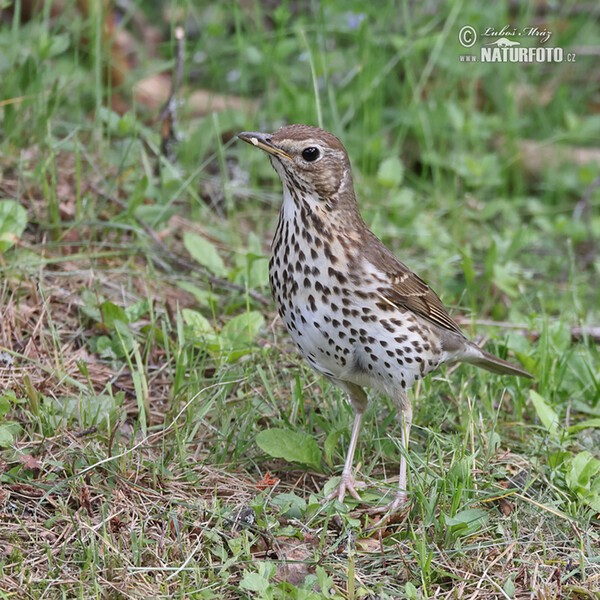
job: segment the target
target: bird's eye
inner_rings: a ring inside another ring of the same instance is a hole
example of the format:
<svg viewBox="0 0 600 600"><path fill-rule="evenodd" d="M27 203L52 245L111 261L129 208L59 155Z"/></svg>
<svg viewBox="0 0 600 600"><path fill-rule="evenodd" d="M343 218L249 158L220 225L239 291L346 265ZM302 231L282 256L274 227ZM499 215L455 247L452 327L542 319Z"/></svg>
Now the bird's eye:
<svg viewBox="0 0 600 600"><path fill-rule="evenodd" d="M302 152L302 156L306 162L313 162L319 158L320 152L318 148L314 147L306 147Z"/></svg>

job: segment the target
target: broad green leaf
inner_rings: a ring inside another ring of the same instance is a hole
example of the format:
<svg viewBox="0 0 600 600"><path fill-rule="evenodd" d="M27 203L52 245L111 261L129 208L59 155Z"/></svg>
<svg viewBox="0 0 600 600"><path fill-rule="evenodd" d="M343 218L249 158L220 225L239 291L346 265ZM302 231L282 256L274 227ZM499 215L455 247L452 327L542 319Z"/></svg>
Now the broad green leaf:
<svg viewBox="0 0 600 600"><path fill-rule="evenodd" d="M226 323L220 332L221 344L223 352L227 353L227 360L230 362L236 360L250 351L252 342L260 330L264 325L265 321L263 315L257 311L252 311L235 316Z"/></svg>
<svg viewBox="0 0 600 600"><path fill-rule="evenodd" d="M538 416L543 424L552 436L557 437L558 435L558 415L551 406L547 404L543 397L533 389L530 389L529 394L530 398L533 403Z"/></svg>
<svg viewBox="0 0 600 600"><path fill-rule="evenodd" d="M403 179L404 169L403 164L397 156L391 156L383 161L379 166L377 176L378 181L384 185L390 187L395 187L400 185Z"/></svg>
<svg viewBox="0 0 600 600"><path fill-rule="evenodd" d="M119 321L123 323L128 323L129 319L126 312L120 307L109 301L105 301L100 306L102 316L104 325L108 328L114 328L115 322Z"/></svg>
<svg viewBox="0 0 600 600"><path fill-rule="evenodd" d="M0 396L0 416L3 416L9 412L11 408L12 403L11 402L11 398L8 394L4 394Z"/></svg>
<svg viewBox="0 0 600 600"><path fill-rule="evenodd" d="M513 576L511 574L506 580L504 584L503 589L505 593L509 598L513 598L515 594L515 585L513 580Z"/></svg>
<svg viewBox="0 0 600 600"><path fill-rule="evenodd" d="M407 597L411 600L415 600L419 598L419 594L417 588L410 582L406 582L405 587L405 593Z"/></svg>
<svg viewBox="0 0 600 600"><path fill-rule="evenodd" d="M215 304L217 297L212 290L206 289L186 281L177 282L178 287L193 295L196 300L200 305L210 307L212 308Z"/></svg>
<svg viewBox="0 0 600 600"><path fill-rule="evenodd" d="M240 582L240 588L246 590L259 593L259 595L264 593L269 587L269 581L257 573L247 572L243 577Z"/></svg>
<svg viewBox="0 0 600 600"><path fill-rule="evenodd" d="M221 336L225 339L231 342L233 347L242 346L246 346L250 344L263 326L265 322L263 315L257 311L250 311L236 316L229 320L221 330Z"/></svg>
<svg viewBox="0 0 600 600"><path fill-rule="evenodd" d="M596 511L600 512L600 460L596 459L589 451L583 451L576 455L572 460L569 469L566 474L565 480L570 490L576 494L582 501Z"/></svg>
<svg viewBox="0 0 600 600"><path fill-rule="evenodd" d="M193 329L194 335L201 339L208 345L208 349L212 352L219 352L221 345L218 337L209 321L200 313L189 309L183 309L181 313L186 324Z"/></svg>
<svg viewBox="0 0 600 600"><path fill-rule="evenodd" d="M193 233L187 232L183 238L184 245L190 254L195 260L217 276L226 277L228 272L222 259L214 245L209 241L203 237Z"/></svg>
<svg viewBox="0 0 600 600"><path fill-rule="evenodd" d="M145 314L148 312L150 307L147 299L143 299L126 308L125 311L129 323L134 323L138 320Z"/></svg>
<svg viewBox="0 0 600 600"><path fill-rule="evenodd" d="M16 422L5 422L0 425L0 447L10 447L13 443L17 435L20 433L21 429L20 425Z"/></svg>
<svg viewBox="0 0 600 600"><path fill-rule="evenodd" d="M321 454L318 445L308 434L279 428L274 428L260 432L256 439L257 443L262 450L271 456L277 458L282 458L290 462L306 465L317 471L321 472Z"/></svg>
<svg viewBox="0 0 600 600"><path fill-rule="evenodd" d="M0 252L4 252L13 245L22 235L27 223L27 213L24 207L16 201L10 200L2 200L0 203Z"/></svg>
<svg viewBox="0 0 600 600"><path fill-rule="evenodd" d="M306 511L307 505L304 499L292 493L281 493L283 494L278 494L272 497L272 503L280 507L286 511L285 513L288 518L293 518L300 519L304 511Z"/></svg>
<svg viewBox="0 0 600 600"><path fill-rule="evenodd" d="M202 336L209 334L214 334L214 330L208 319L198 312L190 309L182 309L182 313L185 323L192 328L194 332Z"/></svg>
<svg viewBox="0 0 600 600"><path fill-rule="evenodd" d="M453 517L445 517L445 522L447 526L455 530L455 535L464 536L469 536L480 530L489 521L489 516L487 512L481 509L472 509L474 508L461 511Z"/></svg>

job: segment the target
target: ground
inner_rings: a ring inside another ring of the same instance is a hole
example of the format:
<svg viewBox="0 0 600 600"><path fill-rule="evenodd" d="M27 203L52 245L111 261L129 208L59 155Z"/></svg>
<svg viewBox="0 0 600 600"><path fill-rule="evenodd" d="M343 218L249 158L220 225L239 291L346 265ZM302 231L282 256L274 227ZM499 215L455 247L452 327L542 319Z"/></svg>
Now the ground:
<svg viewBox="0 0 600 600"><path fill-rule="evenodd" d="M591 5L438 2L432 3L177 2L156 8L63 1L34 6L31 2L5 3L0 21L0 588L2 598L471 598L600 598L600 254L600 193L598 11ZM274 309L267 283L267 258L281 197L280 183L265 156L234 138L238 130L270 131L293 121L325 126L341 138L350 154L360 208L366 221L395 254L432 285L471 338L535 374L532 381L494 375L465 365L446 368L416 385L409 462L409 504L388 520L364 512L396 487L400 455L398 414L389 399L373 393L357 449L356 469L367 484L361 502L320 502L342 468L353 417L342 393L314 373L300 360ZM524 31L531 26L551 33L544 46L564 48L565 62L532 64L464 62L493 38L462 46L458 34L468 24L480 35L490 26L498 32L508 23L524 47L541 43ZM160 111L173 86L175 110ZM171 83L180 68L183 83Z"/></svg>

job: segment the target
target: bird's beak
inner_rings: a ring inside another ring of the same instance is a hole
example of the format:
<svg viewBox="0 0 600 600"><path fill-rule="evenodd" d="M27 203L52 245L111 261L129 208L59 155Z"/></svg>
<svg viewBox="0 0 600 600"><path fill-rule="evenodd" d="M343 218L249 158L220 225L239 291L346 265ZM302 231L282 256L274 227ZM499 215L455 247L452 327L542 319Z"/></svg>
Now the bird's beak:
<svg viewBox="0 0 600 600"><path fill-rule="evenodd" d="M259 148L272 155L276 156L280 156L289 160L293 160L291 156L271 142L272 134L268 134L256 132L241 132L236 136L240 139Z"/></svg>

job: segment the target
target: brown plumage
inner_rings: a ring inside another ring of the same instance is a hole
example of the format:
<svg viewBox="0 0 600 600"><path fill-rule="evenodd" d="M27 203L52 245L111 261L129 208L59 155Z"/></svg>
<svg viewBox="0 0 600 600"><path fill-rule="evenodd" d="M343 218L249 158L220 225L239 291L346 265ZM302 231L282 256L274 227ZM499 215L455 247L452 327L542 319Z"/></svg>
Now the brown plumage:
<svg viewBox="0 0 600 600"><path fill-rule="evenodd" d="M407 449L413 411L406 391L419 379L443 364L464 361L496 373L532 377L528 372L481 349L465 337L436 294L425 282L395 257L369 229L360 216L355 196L349 159L341 142L328 131L304 125L290 125L270 134L247 132L238 135L241 139L267 152L283 184L283 203L273 243L269 269L271 289L280 315L300 353L314 369L347 391L356 414L349 450L339 486L328 498L336 497L342 502L346 491L360 500L352 470L353 456L367 400L363 387L372 387L388 394L400 409L402 420L402 444ZM400 488L394 499L384 509L395 510L406 499L406 461L404 453L400 461Z"/></svg>

